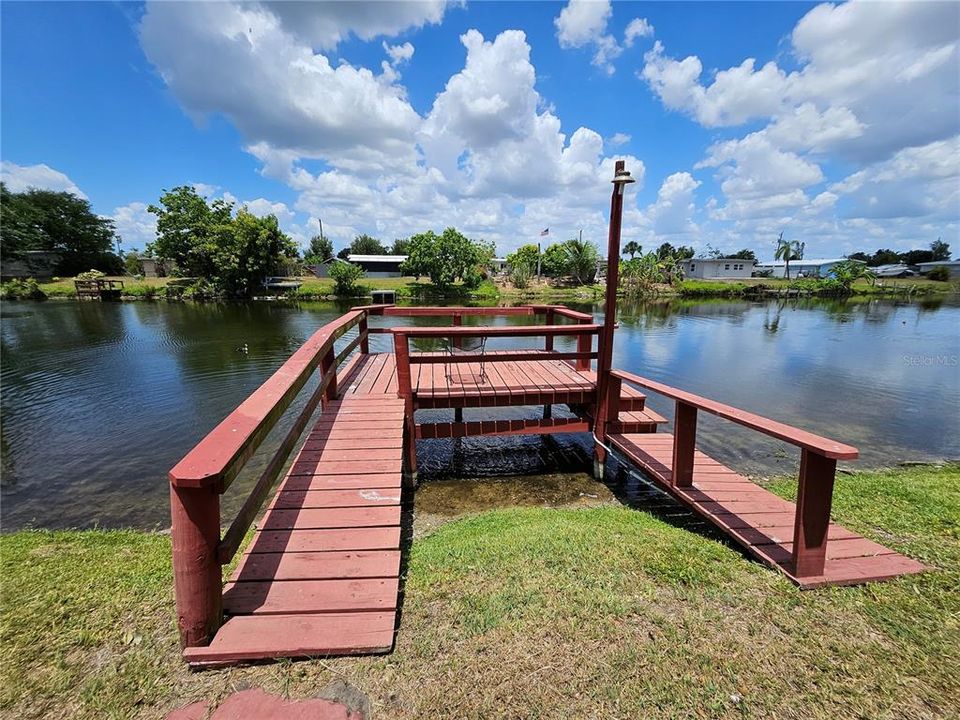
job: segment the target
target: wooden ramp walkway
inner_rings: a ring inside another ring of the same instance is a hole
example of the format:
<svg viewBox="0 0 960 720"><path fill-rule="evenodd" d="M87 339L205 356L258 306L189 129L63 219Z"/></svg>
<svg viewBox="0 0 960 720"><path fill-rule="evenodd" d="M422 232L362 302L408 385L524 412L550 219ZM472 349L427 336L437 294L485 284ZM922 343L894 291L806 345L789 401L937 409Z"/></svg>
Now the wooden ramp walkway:
<svg viewBox="0 0 960 720"><path fill-rule="evenodd" d="M191 665L210 665L284 657L299 657L387 652L392 648L397 605L400 561L401 474L403 431L403 401L395 397L352 396L328 404L287 473L222 595L225 620L209 646L185 648L184 656Z"/></svg>
<svg viewBox="0 0 960 720"><path fill-rule="evenodd" d="M764 489L698 450L694 454L692 486L680 487L673 483L672 471L674 436L668 433L652 434L614 434L609 436L610 444L649 475L660 487L732 538L756 558L782 572L804 589L829 584L855 584L925 571L922 564L863 537L835 523L829 523L823 575L797 577L792 569L793 547L797 509L796 505Z"/></svg>

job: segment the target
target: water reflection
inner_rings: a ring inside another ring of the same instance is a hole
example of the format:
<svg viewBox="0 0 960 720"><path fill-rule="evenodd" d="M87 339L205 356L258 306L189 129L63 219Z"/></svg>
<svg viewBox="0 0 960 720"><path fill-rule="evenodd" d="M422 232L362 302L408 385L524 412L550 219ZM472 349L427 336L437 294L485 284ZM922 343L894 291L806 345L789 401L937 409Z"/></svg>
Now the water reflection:
<svg viewBox="0 0 960 720"><path fill-rule="evenodd" d="M258 386L316 329L348 309L349 303L251 304L9 302L2 304L0 450L3 529L33 524L44 526L165 526L168 522L166 473L179 458ZM918 303L867 301L695 301L623 304L614 352L616 366L860 446L863 466L960 456L960 311L955 300ZM545 438L529 436L422 442L420 476L428 483L452 479L585 472L590 466L590 437L576 434ZM701 417L699 440L705 450L742 471L767 474L793 471L797 457L795 449L709 416ZM228 519L293 416L273 433L224 501L224 517ZM446 325L450 319L374 317L370 325ZM489 348L529 346L543 339L491 339ZM392 351L391 335L371 335L372 351ZM537 408L497 409L505 417L536 417ZM673 404L652 395L650 405L669 418ZM527 324L531 318L513 316L492 320L501 325ZM555 347L573 350L575 339L558 337ZM464 325L489 323L492 319L467 316ZM467 409L467 420L490 416L484 411ZM575 308L601 315L602 307L577 304ZM356 335L356 329L337 342L342 348ZM449 419L450 412L432 411L435 418ZM416 349L436 349L417 340Z"/></svg>

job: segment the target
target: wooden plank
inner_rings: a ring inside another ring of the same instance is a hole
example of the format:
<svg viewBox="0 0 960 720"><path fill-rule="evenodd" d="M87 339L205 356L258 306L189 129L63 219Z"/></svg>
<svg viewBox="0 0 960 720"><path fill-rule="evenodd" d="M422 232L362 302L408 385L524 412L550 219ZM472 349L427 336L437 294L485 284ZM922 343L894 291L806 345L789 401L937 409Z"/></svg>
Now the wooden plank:
<svg viewBox="0 0 960 720"><path fill-rule="evenodd" d="M340 528L400 525L400 506L392 506L316 508L301 508L297 509L279 508L271 510L261 522L259 527L263 530Z"/></svg>
<svg viewBox="0 0 960 720"><path fill-rule="evenodd" d="M277 493L270 507L284 509L354 507L399 505L401 501L401 495L398 482L394 487L318 490L285 490Z"/></svg>
<svg viewBox="0 0 960 720"><path fill-rule="evenodd" d="M400 446L395 443L393 447L369 448L360 451L356 448L340 449L324 447L318 450L303 449L294 462L312 462L316 463L323 462L349 461L361 458L365 461L400 459Z"/></svg>
<svg viewBox="0 0 960 720"><path fill-rule="evenodd" d="M392 433L387 436L381 436L378 432L377 436L370 437L368 432L365 436L333 436L329 435L317 437L309 436L303 447L303 451L312 452L342 450L364 451L378 449L402 448L402 434Z"/></svg>
<svg viewBox="0 0 960 720"><path fill-rule="evenodd" d="M374 551L343 551L288 553L256 553L244 555L232 578L234 582L250 581L364 578L376 578L395 577L399 575L400 550L378 550Z"/></svg>
<svg viewBox="0 0 960 720"><path fill-rule="evenodd" d="M291 468L289 475L348 475L369 473L370 474L397 473L401 472L401 461L398 459L369 461L361 460L321 462L296 462Z"/></svg>
<svg viewBox="0 0 960 720"><path fill-rule="evenodd" d="M280 491L335 490L379 488L399 488L401 484L401 476L399 472L389 473L351 474L330 476L326 475L310 475L288 476L281 487Z"/></svg>
<svg viewBox="0 0 960 720"><path fill-rule="evenodd" d="M231 615L252 614L282 614L392 610L396 608L398 591L398 578L353 578L328 580L254 581L227 584L224 589L223 602L224 612Z"/></svg>
<svg viewBox="0 0 960 720"><path fill-rule="evenodd" d="M239 616L228 619L209 646L184 649L184 658L193 666L212 666L240 661L268 659L286 657L310 657L385 652L392 648L395 618L395 611L380 612Z"/></svg>
<svg viewBox="0 0 960 720"><path fill-rule="evenodd" d="M338 529L257 531L250 547L250 552L309 552L333 550L364 550L399 549L400 531L399 527L374 527L370 528Z"/></svg>

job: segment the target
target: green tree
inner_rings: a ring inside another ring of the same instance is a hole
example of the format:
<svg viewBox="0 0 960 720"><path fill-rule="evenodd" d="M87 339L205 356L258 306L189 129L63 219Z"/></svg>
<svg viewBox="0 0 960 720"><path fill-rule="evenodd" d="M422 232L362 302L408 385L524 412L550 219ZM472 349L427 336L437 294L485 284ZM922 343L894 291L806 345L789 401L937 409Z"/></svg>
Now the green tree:
<svg viewBox="0 0 960 720"><path fill-rule="evenodd" d="M805 243L797 241L784 240L782 231L776 242L775 259L783 260L785 264L785 277L789 280L789 261L796 260L802 259L805 247Z"/></svg>
<svg viewBox="0 0 960 720"><path fill-rule="evenodd" d="M733 254L728 256L729 258L734 259L748 260L751 261L756 262L757 259L754 251L750 249L742 249Z"/></svg>
<svg viewBox="0 0 960 720"><path fill-rule="evenodd" d="M642 248L640 244L635 241L630 241L624 245L621 254L628 254L632 260L637 254L642 253Z"/></svg>
<svg viewBox="0 0 960 720"><path fill-rule="evenodd" d="M672 253L672 257L677 260L689 259L694 257L695 251L693 247L685 246L680 246Z"/></svg>
<svg viewBox="0 0 960 720"><path fill-rule="evenodd" d="M365 234L362 234L355 237L350 246L350 253L357 255L384 255L388 254L384 245L377 239Z"/></svg>
<svg viewBox="0 0 960 720"><path fill-rule="evenodd" d="M478 278L478 267L491 257L492 247L486 244L473 242L453 228L447 228L440 236L431 231L410 236L408 257L401 267L403 274L418 276L427 275L438 288L445 289L459 279L463 279L469 283Z"/></svg>
<svg viewBox="0 0 960 720"><path fill-rule="evenodd" d="M941 261L950 260L951 254L948 243L944 242L939 238L932 243L930 247L932 254L932 261Z"/></svg>
<svg viewBox="0 0 960 720"><path fill-rule="evenodd" d="M56 269L59 274L70 275L95 267L112 273L121 271L122 261L113 251L115 235L113 222L92 212L89 201L67 192L57 192L32 188L22 193L12 193L0 183L0 252L4 259L13 259L30 250L39 250L58 253L61 259Z"/></svg>
<svg viewBox="0 0 960 720"><path fill-rule="evenodd" d="M394 240L390 250L390 254L395 255L407 255L409 247L409 239L403 238L398 238Z"/></svg>
<svg viewBox="0 0 960 720"><path fill-rule="evenodd" d="M833 280L837 283L844 294L849 294L852 286L855 281L861 279L874 279L875 275L864 263L849 259L834 265L831 269L830 274Z"/></svg>
<svg viewBox="0 0 960 720"><path fill-rule="evenodd" d="M347 261L350 254L351 254L351 250L349 246L343 248L337 253L336 257L342 260Z"/></svg>
<svg viewBox="0 0 960 720"><path fill-rule="evenodd" d="M360 266L344 261L334 262L330 265L329 272L330 277L334 280L334 293L339 296L350 297L357 294L357 281L363 277L364 272Z"/></svg>
<svg viewBox="0 0 960 720"><path fill-rule="evenodd" d="M123 258L124 268L127 274L132 275L139 275L143 274L143 266L139 255L134 252L127 252Z"/></svg>
<svg viewBox="0 0 960 720"><path fill-rule="evenodd" d="M325 262L333 257L333 246L332 241L321 235L316 235L311 238L309 247L304 255L304 262L313 265L320 264Z"/></svg>
<svg viewBox="0 0 960 720"><path fill-rule="evenodd" d="M532 244L526 244L517 249L516 251L507 255L506 259L507 263L511 270L516 270L522 268L528 269L532 273L536 270L538 259L540 255L538 247Z"/></svg>
<svg viewBox="0 0 960 720"><path fill-rule="evenodd" d="M541 256L541 266L543 273L550 277L557 278L563 277L569 275L569 257L566 248L565 243L555 243L548 246Z"/></svg>
<svg viewBox="0 0 960 720"><path fill-rule="evenodd" d="M590 242L572 238L564 243L567 260L568 273L580 284L591 284L595 280L599 255L597 248Z"/></svg>
<svg viewBox="0 0 960 720"><path fill-rule="evenodd" d="M296 246L279 228L277 219L273 214L259 219L241 207L234 218L232 204L218 199L209 204L190 186L180 186L162 195L158 205L151 205L149 210L158 216L157 241L148 246L158 257L175 261L178 274L201 278L210 282L218 293L242 297L248 296L258 289L266 277L274 273L281 262L296 256Z"/></svg>

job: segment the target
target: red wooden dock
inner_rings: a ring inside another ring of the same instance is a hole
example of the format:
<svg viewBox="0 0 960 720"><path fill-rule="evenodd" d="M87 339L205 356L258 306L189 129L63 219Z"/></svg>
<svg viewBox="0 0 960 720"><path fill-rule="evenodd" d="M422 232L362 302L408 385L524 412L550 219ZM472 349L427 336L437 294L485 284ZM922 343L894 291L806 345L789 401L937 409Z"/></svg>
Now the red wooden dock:
<svg viewBox="0 0 960 720"><path fill-rule="evenodd" d="M178 623L185 659L195 667L274 658L387 652L392 648L400 588L402 499L416 487L417 440L431 438L573 432L593 433L595 475L602 480L607 452L617 452L678 500L706 518L753 555L803 587L863 582L923 571L922 565L831 522L830 510L837 461L857 458L853 447L611 367L617 292L608 286L604 325L595 324L592 316L553 304L500 308L363 306L318 329L270 378L203 439L170 473L173 561ZM801 454L797 504L773 495L696 449L697 413L706 412L799 447ZM308 384L313 389L226 532L221 535L220 496ZM612 205L607 277L616 279L622 190L631 179L618 162ZM674 434L656 432L665 419L648 408L644 390L675 400ZM497 407L543 407L537 417L507 420L495 417ZM420 423L419 411L452 409L453 421ZM390 335L394 352L370 353L370 336ZM427 319L432 325L370 325L393 317ZM225 585L221 569L243 550L236 570ZM464 325L464 319L496 318L498 325ZM486 350L485 341L510 342L510 347ZM436 318L450 320L451 326L433 326ZM515 346L538 337L537 347ZM555 418L555 405L569 411Z"/></svg>

